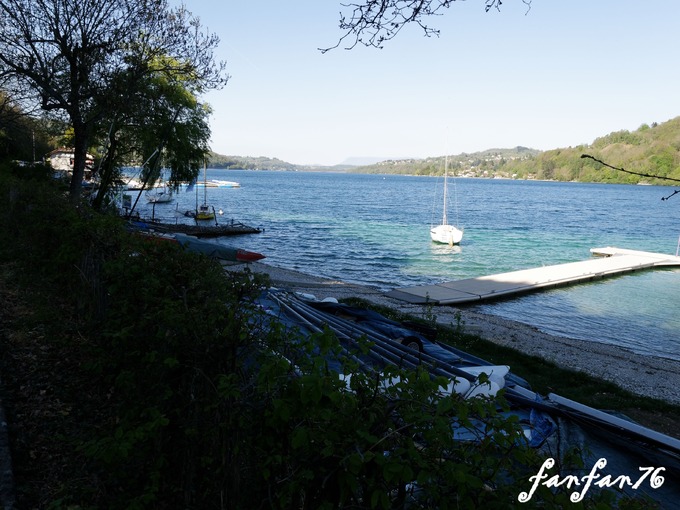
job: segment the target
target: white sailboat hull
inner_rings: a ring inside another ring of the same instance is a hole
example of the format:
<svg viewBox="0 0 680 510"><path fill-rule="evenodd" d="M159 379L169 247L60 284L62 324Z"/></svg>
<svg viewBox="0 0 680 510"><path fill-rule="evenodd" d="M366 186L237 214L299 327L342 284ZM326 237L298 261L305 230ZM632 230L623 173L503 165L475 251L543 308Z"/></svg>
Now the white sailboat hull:
<svg viewBox="0 0 680 510"><path fill-rule="evenodd" d="M173 189L166 185L158 185L153 188L148 190L145 193L148 203L168 203L172 201L173 197Z"/></svg>
<svg viewBox="0 0 680 510"><path fill-rule="evenodd" d="M147 194L147 201L150 203L168 203L172 201L173 197L171 192L166 193L164 192L160 192L153 194Z"/></svg>
<svg viewBox="0 0 680 510"><path fill-rule="evenodd" d="M447 225L439 225L431 228L430 232L432 241L451 245L460 243L463 236L463 231L451 225Z"/></svg>

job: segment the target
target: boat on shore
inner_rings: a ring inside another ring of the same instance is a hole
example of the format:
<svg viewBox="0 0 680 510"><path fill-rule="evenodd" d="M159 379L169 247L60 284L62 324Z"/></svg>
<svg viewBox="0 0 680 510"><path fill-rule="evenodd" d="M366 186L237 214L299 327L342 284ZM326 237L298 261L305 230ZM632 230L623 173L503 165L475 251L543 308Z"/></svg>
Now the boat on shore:
<svg viewBox="0 0 680 510"><path fill-rule="evenodd" d="M200 253L210 257L226 261L245 262L254 262L265 258L265 256L259 253L237 248L229 247L220 245L191 236L184 234L176 233L170 235L174 240L188 250L196 253Z"/></svg>
<svg viewBox="0 0 680 510"><path fill-rule="evenodd" d="M584 453L584 460L606 458L612 468L620 473L637 472L642 458L646 465L658 466L656 473L663 471L674 477L680 474L680 440L637 423L625 417L588 406L553 393L543 395L533 390L527 381L512 372L509 366L492 363L438 340L436 329L424 324L391 320L375 311L338 302L334 298L319 299L308 293L294 293L275 287L264 298L264 308L284 321L285 325L304 334L328 329L336 334L341 346L339 357L350 355L367 372L380 372L383 366L394 365L409 369L424 368L434 377L443 377L449 380L448 387L442 387L442 395L456 394L465 399L478 398L495 399L500 388L510 408L498 408L503 415L516 417L522 426L525 442L546 452L565 451L571 448L580 448ZM454 421L451 428L455 438L462 441L478 441L493 431L487 428L482 420L473 420L464 426ZM338 370L341 379L347 379L342 373L343 361L330 357L328 368ZM371 344L367 352L357 353L356 342L360 339L368 340ZM664 494L665 502L673 495Z"/></svg>
<svg viewBox="0 0 680 510"><path fill-rule="evenodd" d="M192 252L202 254L212 258L232 262L253 262L266 258L263 254L243 249L230 247L221 245L200 239L197 237L179 233L163 233L143 231L141 233L148 241L175 243Z"/></svg>

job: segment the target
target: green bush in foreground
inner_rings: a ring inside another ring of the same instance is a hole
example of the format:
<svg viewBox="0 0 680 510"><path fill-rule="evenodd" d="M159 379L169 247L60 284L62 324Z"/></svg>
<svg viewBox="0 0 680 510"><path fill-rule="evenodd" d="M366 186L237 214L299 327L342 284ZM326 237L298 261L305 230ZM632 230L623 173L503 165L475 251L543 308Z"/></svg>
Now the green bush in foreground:
<svg viewBox="0 0 680 510"><path fill-rule="evenodd" d="M352 376L348 384L328 367L328 357L339 354L338 342L329 331L308 337L287 329L251 303L266 284L251 275L227 276L216 262L181 251L174 244L127 234L116 219L93 214L86 206L75 210L60 195L16 182L0 181L3 197L13 190L13 202L5 208L0 229L15 234L15 242L2 248L2 259L32 267L41 251L40 285L58 301L69 303L73 312L61 331L78 331L78 348L89 350L87 373L100 407L92 412L90 426L78 437L70 438L74 456L83 456L89 476L67 484L51 500L51 508L281 508L536 508L609 508L613 494L594 495L578 506L570 504L568 489L551 491L541 486L528 504L518 505L517 496L531 486L528 477L536 473L544 460L522 441L518 421L504 418L496 406L504 402L440 396L441 381L421 371L407 372L390 367L380 374L366 374L350 359L344 360L344 373ZM483 432L476 443L455 441L450 428L454 420L466 428L481 422ZM17 215L33 219L20 230L14 228ZM50 221L37 221L49 213Z"/></svg>

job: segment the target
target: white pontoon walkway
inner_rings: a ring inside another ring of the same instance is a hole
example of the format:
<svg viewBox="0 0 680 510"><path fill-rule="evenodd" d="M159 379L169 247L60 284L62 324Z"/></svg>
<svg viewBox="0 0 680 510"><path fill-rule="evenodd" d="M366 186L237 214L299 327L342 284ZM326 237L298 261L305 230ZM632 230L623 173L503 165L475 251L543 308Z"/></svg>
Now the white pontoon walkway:
<svg viewBox="0 0 680 510"><path fill-rule="evenodd" d="M600 256L588 260L473 278L431 285L400 288L387 292L388 296L415 304L459 304L484 301L555 287L591 281L629 272L663 266L680 266L680 257L662 254L607 247L590 249L591 253Z"/></svg>

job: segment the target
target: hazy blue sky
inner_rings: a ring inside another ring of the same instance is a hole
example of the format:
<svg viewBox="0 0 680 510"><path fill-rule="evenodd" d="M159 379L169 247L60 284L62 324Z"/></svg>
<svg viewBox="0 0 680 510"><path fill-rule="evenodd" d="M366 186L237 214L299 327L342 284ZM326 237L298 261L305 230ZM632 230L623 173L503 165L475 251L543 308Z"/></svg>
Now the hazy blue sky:
<svg viewBox="0 0 680 510"><path fill-rule="evenodd" d="M521 145L544 150L590 143L597 137L621 129L636 130L642 123L662 122L680 115L680 60L679 56L680 2L675 0L534 0L530 12L521 0L504 0L501 11L484 12L484 0L458 1L429 23L442 31L440 37L426 38L417 26L408 27L382 50L357 46L351 51L339 48L323 55L317 48L335 45L341 33L338 28L340 0L187 0L185 6L222 39L217 57L226 61L230 80L226 87L205 97L215 110L212 119L212 149L220 154L275 157L297 164L337 164L351 157L423 157Z"/></svg>

